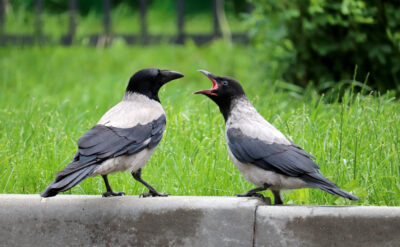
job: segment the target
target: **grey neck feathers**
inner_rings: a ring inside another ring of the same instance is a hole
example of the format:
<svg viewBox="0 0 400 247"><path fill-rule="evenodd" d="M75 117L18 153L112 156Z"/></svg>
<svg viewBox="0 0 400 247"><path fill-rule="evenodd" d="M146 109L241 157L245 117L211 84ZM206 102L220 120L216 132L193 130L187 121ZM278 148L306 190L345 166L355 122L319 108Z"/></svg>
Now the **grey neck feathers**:
<svg viewBox="0 0 400 247"><path fill-rule="evenodd" d="M245 95L240 97L239 97L232 100L230 109L225 120L227 122L229 118L229 120L234 120L232 121L239 120L245 118L251 118L259 115L259 114L255 108Z"/></svg>
<svg viewBox="0 0 400 247"><path fill-rule="evenodd" d="M122 101L158 101L151 98L146 95L139 93L134 92L126 91L123 97Z"/></svg>

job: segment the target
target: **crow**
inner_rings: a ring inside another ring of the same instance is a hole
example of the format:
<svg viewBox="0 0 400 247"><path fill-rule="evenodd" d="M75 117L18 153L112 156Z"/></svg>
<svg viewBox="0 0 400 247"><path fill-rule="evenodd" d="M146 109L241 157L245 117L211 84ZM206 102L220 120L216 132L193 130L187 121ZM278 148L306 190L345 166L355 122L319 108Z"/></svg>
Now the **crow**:
<svg viewBox="0 0 400 247"><path fill-rule="evenodd" d="M195 94L202 94L207 96L217 104L225 120L225 134L229 155L235 165L246 179L258 187L238 196L242 197L255 196L263 197L257 193L268 189L272 191L275 204L283 204L280 194L280 190L285 189L312 188L318 188L331 194L336 195L353 200L359 200L359 198L347 192L342 190L335 184L322 175L319 170L319 166L313 161L314 157L305 151L300 147L288 139L277 129L263 118L252 105L239 82L232 78L223 76L216 76L204 70L198 70L210 79L212 83L212 88L208 90L203 90L195 92Z"/></svg>
<svg viewBox="0 0 400 247"><path fill-rule="evenodd" d="M115 172L128 170L132 175L134 179L140 182L148 188L149 192L140 195L144 197L151 196L167 196L166 192L162 194L141 178L141 171L161 139L166 125L166 116L158 96L159 89L167 82L183 77L183 74L174 71L160 70L155 68L141 69L131 77L122 100L103 115L97 124L84 134L78 141L78 149L72 161L61 171L57 173L54 181L41 193L41 197L52 197L75 186L87 177L99 175L103 177L107 192L103 193L103 197L118 196L124 195L124 192L114 192L109 184L107 175Z"/></svg>

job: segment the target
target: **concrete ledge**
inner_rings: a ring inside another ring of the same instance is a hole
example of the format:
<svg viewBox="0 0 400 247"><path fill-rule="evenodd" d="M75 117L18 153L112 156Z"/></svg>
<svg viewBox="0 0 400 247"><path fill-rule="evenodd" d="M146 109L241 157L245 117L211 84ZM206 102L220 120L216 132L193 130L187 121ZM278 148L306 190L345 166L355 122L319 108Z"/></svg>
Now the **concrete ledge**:
<svg viewBox="0 0 400 247"><path fill-rule="evenodd" d="M43 199L36 195L0 195L0 246L312 246L400 246L400 207L340 207L318 206L265 206L263 202L257 199L229 197L188 197L142 198L131 196L111 198L101 198L101 196L57 196L53 198Z"/></svg>
<svg viewBox="0 0 400 247"><path fill-rule="evenodd" d="M314 206L282 206L278 207L270 206L263 206L257 208L256 219L256 223L255 246L306 246L310 247L317 246L322 246L326 247L333 246L347 246L345 247L360 246L366 247L373 246L400 246L400 207L356 207Z"/></svg>
<svg viewBox="0 0 400 247"><path fill-rule="evenodd" d="M101 196L60 196L44 199L37 195L0 195L0 246L7 246L252 246L256 206L263 204L257 199L229 197L177 197L155 198L141 198L130 196L107 198L101 198Z"/></svg>

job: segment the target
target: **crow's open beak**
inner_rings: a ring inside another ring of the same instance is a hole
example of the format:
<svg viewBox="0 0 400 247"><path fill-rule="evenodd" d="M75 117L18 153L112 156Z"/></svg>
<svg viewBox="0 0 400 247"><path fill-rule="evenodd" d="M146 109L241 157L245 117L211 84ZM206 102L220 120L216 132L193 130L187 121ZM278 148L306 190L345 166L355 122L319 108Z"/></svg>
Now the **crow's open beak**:
<svg viewBox="0 0 400 247"><path fill-rule="evenodd" d="M214 96L218 96L219 95L215 92L218 90L218 84L216 80L217 76L214 75L207 71L203 70L197 70L202 73L210 79L212 83L212 88L207 90L203 90L197 91L193 94L201 94Z"/></svg>

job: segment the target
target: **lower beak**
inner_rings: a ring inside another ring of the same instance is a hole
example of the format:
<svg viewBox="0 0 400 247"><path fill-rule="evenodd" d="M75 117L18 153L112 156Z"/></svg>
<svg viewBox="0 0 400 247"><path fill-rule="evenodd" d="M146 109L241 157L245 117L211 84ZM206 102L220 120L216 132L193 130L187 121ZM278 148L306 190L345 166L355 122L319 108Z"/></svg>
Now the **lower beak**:
<svg viewBox="0 0 400 247"><path fill-rule="evenodd" d="M202 90L194 92L194 94L201 94L214 96L218 96L218 95L210 90Z"/></svg>

